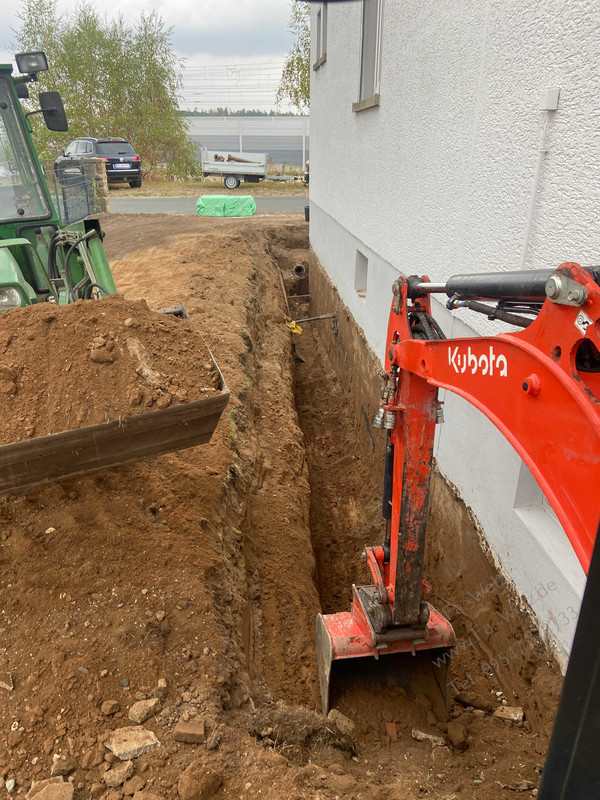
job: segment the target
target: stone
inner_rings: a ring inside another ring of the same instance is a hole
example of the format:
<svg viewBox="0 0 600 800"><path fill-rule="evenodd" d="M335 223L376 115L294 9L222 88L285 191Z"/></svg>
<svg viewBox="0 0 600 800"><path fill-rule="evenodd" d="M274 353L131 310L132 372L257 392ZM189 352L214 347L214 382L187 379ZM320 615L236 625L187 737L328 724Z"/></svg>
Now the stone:
<svg viewBox="0 0 600 800"><path fill-rule="evenodd" d="M62 756L55 760L51 768L51 777L62 776L69 775L76 770L78 765L72 757Z"/></svg>
<svg viewBox="0 0 600 800"><path fill-rule="evenodd" d="M73 800L74 791L74 787L72 783L63 781L62 777L55 777L44 780L38 782L34 781L31 788L26 796L26 800L64 800Z"/></svg>
<svg viewBox="0 0 600 800"><path fill-rule="evenodd" d="M142 791L137 791L133 797L133 800L163 800L163 798L158 795L154 793Z"/></svg>
<svg viewBox="0 0 600 800"><path fill-rule="evenodd" d="M436 767L442 767L446 766L450 763L452 759L452 755L450 749L445 746L435 746L432 750L431 757L433 762Z"/></svg>
<svg viewBox="0 0 600 800"><path fill-rule="evenodd" d="M260 760L257 756L257 763L260 762L260 764L270 768L281 766L286 766L288 762L282 754L270 749L266 749L260 755ZM344 774L343 770L338 774Z"/></svg>
<svg viewBox="0 0 600 800"><path fill-rule="evenodd" d="M497 708L497 704L484 696L475 692L467 691L459 692L455 697L455 701L466 707L471 707L491 713Z"/></svg>
<svg viewBox="0 0 600 800"><path fill-rule="evenodd" d="M223 782L222 774L216 767L205 765L202 760L196 760L190 764L184 772L180 775L178 783L178 792L180 800L208 800L214 796L219 790Z"/></svg>
<svg viewBox="0 0 600 800"><path fill-rule="evenodd" d="M101 708L101 713L107 716L109 716L115 713L120 710L120 705L118 701L114 700L107 700L102 703Z"/></svg>
<svg viewBox="0 0 600 800"><path fill-rule="evenodd" d="M493 716L507 721L522 722L524 717L524 713L522 707L501 706L496 709Z"/></svg>
<svg viewBox="0 0 600 800"><path fill-rule="evenodd" d="M104 364L102 363L108 364L113 363L115 357L113 353L108 351L105 349L94 349L88 353L91 360L95 363Z"/></svg>
<svg viewBox="0 0 600 800"><path fill-rule="evenodd" d="M133 761L129 760L121 763L117 764L103 774L103 779L107 786L112 787L119 787L127 780L133 776L134 770Z"/></svg>
<svg viewBox="0 0 600 800"><path fill-rule="evenodd" d="M448 724L447 731L451 744L459 750L465 750L468 746L468 732L465 725L458 721L454 720Z"/></svg>
<svg viewBox="0 0 600 800"><path fill-rule="evenodd" d="M523 792L530 791L535 789L535 784L532 782L527 780L523 780L511 785L506 784L502 784L502 789L514 792Z"/></svg>
<svg viewBox="0 0 600 800"><path fill-rule="evenodd" d="M18 730L11 730L6 737L6 741L9 748L13 748L20 744L23 737L22 731L17 729Z"/></svg>
<svg viewBox="0 0 600 800"><path fill-rule="evenodd" d="M396 742L398 738L397 733L396 723L392 722L386 722L385 725L386 732L388 736L392 742Z"/></svg>
<svg viewBox="0 0 600 800"><path fill-rule="evenodd" d="M92 749L88 750L82 757L80 761L80 766L84 769L90 769L99 766L103 762L105 750L102 745L97 745Z"/></svg>
<svg viewBox="0 0 600 800"><path fill-rule="evenodd" d="M0 688L4 689L10 692L13 690L14 686L13 681L12 674L8 672L0 672Z"/></svg>
<svg viewBox="0 0 600 800"><path fill-rule="evenodd" d="M444 739L440 737L425 733L417 729L413 729L411 734L413 739L420 741L426 741L430 742L434 746L445 746L446 743Z"/></svg>
<svg viewBox="0 0 600 800"><path fill-rule="evenodd" d="M141 792L146 784L146 780L141 777L136 775L129 779L123 784L122 789L125 796L131 796L136 794L136 792Z"/></svg>
<svg viewBox="0 0 600 800"><path fill-rule="evenodd" d="M129 760L135 758L159 748L161 745L155 734L151 731L149 731L140 726L133 726L115 730L105 743L106 748L113 752L117 757L123 761Z"/></svg>
<svg viewBox="0 0 600 800"><path fill-rule="evenodd" d="M219 748L222 738L222 734L218 731L214 731L208 738L205 745L207 750L215 750Z"/></svg>
<svg viewBox="0 0 600 800"><path fill-rule="evenodd" d="M160 707L160 701L157 697L145 700L140 700L132 705L129 710L129 719L137 724L141 724L159 711Z"/></svg>
<svg viewBox="0 0 600 800"><path fill-rule="evenodd" d="M180 718L173 732L174 740L181 742L195 744L205 743L206 738L206 733L204 720L200 718L193 718L187 721L182 718Z"/></svg>
<svg viewBox="0 0 600 800"><path fill-rule="evenodd" d="M350 736L352 735L355 727L355 723L336 709L329 710L329 713L327 719L333 722L337 727L341 733Z"/></svg>
<svg viewBox="0 0 600 800"><path fill-rule="evenodd" d="M117 788L110 788L101 796L100 800L122 800L123 795L121 790Z"/></svg>

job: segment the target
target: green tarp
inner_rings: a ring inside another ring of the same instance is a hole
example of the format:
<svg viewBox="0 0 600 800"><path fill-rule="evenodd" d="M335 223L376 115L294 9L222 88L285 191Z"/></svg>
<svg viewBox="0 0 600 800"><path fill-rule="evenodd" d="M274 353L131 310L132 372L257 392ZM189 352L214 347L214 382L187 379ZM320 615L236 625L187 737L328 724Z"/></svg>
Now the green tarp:
<svg viewBox="0 0 600 800"><path fill-rule="evenodd" d="M238 196L222 195L209 195L199 197L197 201L197 213L202 216L223 216L232 217L253 215L256 208L254 199L251 195L246 196L242 195Z"/></svg>

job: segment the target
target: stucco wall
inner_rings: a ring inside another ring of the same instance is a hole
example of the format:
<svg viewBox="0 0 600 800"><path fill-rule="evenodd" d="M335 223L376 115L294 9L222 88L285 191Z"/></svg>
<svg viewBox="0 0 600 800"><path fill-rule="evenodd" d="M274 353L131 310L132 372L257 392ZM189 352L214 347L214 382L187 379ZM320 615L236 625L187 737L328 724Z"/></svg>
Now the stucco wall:
<svg viewBox="0 0 600 800"><path fill-rule="evenodd" d="M600 86L600 6L594 2L448 2L386 0L383 13L380 106L352 113L352 103L358 99L361 2L328 5L326 62L311 74L311 244L376 354L383 355L391 285L398 272L428 274L433 281L443 281L455 273L515 269L521 266L547 269L569 259L584 264L600 264L600 138L598 129ZM446 397L446 424L438 431L437 454L440 467L475 512L497 559L563 650L567 652L575 626L560 615L577 604L585 579L560 526L514 451L486 419L459 398ZM436 314L448 336L498 332L484 316L462 313L452 315L436 302ZM355 290L357 249L368 262L365 292ZM539 110L540 97L553 88L561 89L557 111ZM537 191L533 188L541 134L548 125ZM527 241L527 221L533 197L535 205L530 234ZM557 587L546 593L538 589L549 583Z"/></svg>

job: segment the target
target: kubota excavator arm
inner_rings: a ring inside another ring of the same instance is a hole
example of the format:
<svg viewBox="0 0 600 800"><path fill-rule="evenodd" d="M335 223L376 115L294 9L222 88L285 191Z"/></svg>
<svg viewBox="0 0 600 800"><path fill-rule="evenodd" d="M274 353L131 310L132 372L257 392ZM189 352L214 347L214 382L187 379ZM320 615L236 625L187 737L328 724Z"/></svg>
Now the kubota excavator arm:
<svg viewBox="0 0 600 800"><path fill-rule="evenodd" d="M555 298L548 298L533 321L523 330L490 337L448 340L433 339L425 341L405 336L405 317L428 313L427 296L430 292L427 282L403 279L399 281L400 304L390 315L388 365L397 368L408 382L422 380L429 386L448 389L462 396L486 415L507 438L528 466L557 514L584 569L588 569L600 514L600 497L591 487L600 487L600 290L595 273L575 264L564 264L554 273L542 272ZM529 298L522 284L517 300L523 305L541 301L538 273L533 271ZM455 277L444 290L486 291L485 287L468 288L474 276L465 276L464 282ZM466 305L468 301L452 298L450 305ZM406 425L414 412L412 406L406 413ZM555 288L559 282L565 288L562 294ZM502 275L499 280L506 282L508 276Z"/></svg>
<svg viewBox="0 0 600 800"><path fill-rule="evenodd" d="M555 270L456 276L444 284L432 284L424 277L399 278L393 286L394 298L389 320L385 387L375 425L387 429L383 514L387 521L385 542L380 546L365 548L364 556L374 581L372 586L353 587L352 611L318 616L317 638L323 711L327 714L332 664L351 658L404 652L410 655L454 645L454 635L449 622L426 602L426 586L423 579L425 533L435 425L442 415L436 392L442 387L460 395L484 413L508 439L530 469L555 510L585 571L589 566L600 515L600 289L597 272L568 263ZM518 332L487 337L447 340L431 315L430 295L435 292L447 293L449 308L464 307L524 328Z"/></svg>

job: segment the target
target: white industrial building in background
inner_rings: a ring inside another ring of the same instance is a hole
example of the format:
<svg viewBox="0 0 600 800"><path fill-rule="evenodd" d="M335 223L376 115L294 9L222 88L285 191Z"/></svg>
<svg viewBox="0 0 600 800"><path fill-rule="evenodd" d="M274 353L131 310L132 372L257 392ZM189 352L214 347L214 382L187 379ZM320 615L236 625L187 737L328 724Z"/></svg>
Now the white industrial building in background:
<svg viewBox="0 0 600 800"><path fill-rule="evenodd" d="M377 355L383 360L391 286L398 274L423 274L440 283L454 274L555 267L568 260L591 266L600 264L600 8L597 3L545 1L514 3L499 0L438 3L431 0L364 0L360 2L313 4L312 19L310 236L312 249ZM475 513L500 568L530 604L547 635L566 655L574 632L573 608L578 609L586 578L560 524L520 457L484 416L455 395L445 393L445 425L439 426L435 452L439 467ZM434 299L434 313L449 337L500 332L500 327L480 315L451 312Z"/></svg>

